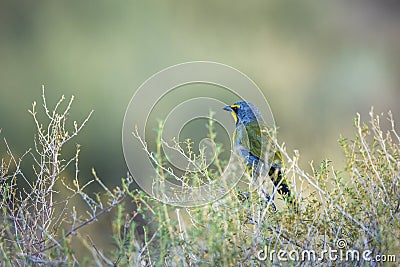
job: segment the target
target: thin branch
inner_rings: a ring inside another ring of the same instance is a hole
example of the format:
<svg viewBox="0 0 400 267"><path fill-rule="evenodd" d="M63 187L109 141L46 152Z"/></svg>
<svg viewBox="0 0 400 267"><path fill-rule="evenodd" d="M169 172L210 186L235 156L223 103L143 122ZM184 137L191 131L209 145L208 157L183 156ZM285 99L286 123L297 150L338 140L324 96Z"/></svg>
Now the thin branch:
<svg viewBox="0 0 400 267"><path fill-rule="evenodd" d="M124 198L121 198L112 205L109 206L103 209L97 213L87 220L69 230L63 237L56 242L53 243L53 244L46 247L34 254L36 255L43 252L58 246L56 245L61 243L67 238L81 228L91 223L97 219L99 217L105 213L110 212L112 208L113 208L120 203L121 203Z"/></svg>

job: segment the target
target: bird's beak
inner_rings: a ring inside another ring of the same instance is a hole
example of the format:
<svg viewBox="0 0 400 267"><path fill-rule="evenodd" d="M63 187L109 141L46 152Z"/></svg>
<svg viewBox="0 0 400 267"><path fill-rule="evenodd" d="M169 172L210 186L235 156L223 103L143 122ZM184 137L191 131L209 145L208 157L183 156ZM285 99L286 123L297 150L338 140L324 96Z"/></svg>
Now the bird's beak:
<svg viewBox="0 0 400 267"><path fill-rule="evenodd" d="M224 110L228 111L233 112L233 109L228 105L224 107L223 110Z"/></svg>

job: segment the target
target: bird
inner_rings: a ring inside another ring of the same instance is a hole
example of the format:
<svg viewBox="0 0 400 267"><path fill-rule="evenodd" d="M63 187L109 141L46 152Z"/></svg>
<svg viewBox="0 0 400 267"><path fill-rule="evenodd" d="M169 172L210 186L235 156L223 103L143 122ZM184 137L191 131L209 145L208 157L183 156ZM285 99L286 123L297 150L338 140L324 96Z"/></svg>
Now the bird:
<svg viewBox="0 0 400 267"><path fill-rule="evenodd" d="M268 175L274 185L274 189L290 204L296 209L297 206L294 195L289 186L283 174L283 159L280 151L275 151L272 143L271 130L267 125L263 118L261 113L255 105L247 101L239 101L230 105L224 106L223 110L231 112L235 122L235 130L233 134L233 149L238 156L243 160L247 171L252 175L254 184L259 177L264 177ZM265 196L265 192L262 188L262 191Z"/></svg>

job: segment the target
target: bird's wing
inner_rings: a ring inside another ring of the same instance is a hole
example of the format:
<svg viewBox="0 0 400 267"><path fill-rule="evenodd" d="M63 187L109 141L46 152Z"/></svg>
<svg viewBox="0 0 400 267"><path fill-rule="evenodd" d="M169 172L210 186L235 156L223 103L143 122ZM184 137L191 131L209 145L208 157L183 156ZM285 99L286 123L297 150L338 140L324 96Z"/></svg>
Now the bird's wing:
<svg viewBox="0 0 400 267"><path fill-rule="evenodd" d="M271 141L270 129L265 123L261 122L253 121L255 122L250 122L245 124L245 128L247 133L247 138L241 138L242 141L240 145L244 146L250 151L252 155L256 156L256 157L265 161L265 158L269 162L280 164L282 160L280 152L274 154L275 150Z"/></svg>

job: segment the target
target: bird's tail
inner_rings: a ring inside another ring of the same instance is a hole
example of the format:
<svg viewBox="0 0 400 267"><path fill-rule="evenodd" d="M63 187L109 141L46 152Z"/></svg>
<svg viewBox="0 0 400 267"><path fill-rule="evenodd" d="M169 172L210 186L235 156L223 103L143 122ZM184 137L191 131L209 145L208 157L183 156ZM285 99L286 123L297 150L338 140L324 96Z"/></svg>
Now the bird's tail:
<svg viewBox="0 0 400 267"><path fill-rule="evenodd" d="M269 175L275 187L279 194L281 194L286 201L291 205L296 212L298 212L298 204L296 200L296 198L294 194L290 189L288 184L283 175L282 170L282 166L277 164L273 164L270 169L269 171Z"/></svg>

